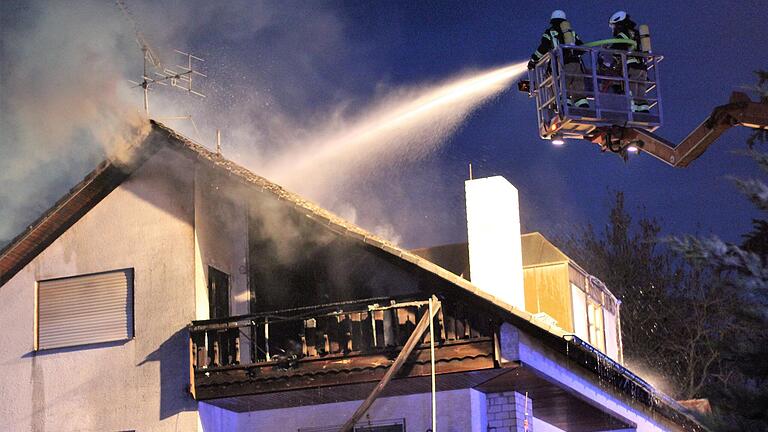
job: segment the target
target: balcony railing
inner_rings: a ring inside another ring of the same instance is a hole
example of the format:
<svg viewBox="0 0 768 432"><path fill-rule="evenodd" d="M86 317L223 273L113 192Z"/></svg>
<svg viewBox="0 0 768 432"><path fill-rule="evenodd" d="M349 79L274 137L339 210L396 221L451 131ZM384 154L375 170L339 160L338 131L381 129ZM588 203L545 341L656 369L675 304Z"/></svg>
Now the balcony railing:
<svg viewBox="0 0 768 432"><path fill-rule="evenodd" d="M369 301L342 303L253 315L193 322L189 328L192 353L192 365L195 370L220 368L270 362L281 368L294 367L297 360L302 359L382 351L401 346L406 342L421 316L426 311L428 300L369 299ZM452 310L439 312L434 323L436 344L466 339L490 336L489 325L481 320L471 319L459 308L454 306ZM425 334L425 342L429 341L429 336Z"/></svg>
<svg viewBox="0 0 768 432"><path fill-rule="evenodd" d="M192 392L200 399L264 393L281 390L370 381L391 363L410 336L424 313L428 312L428 299L406 299L379 298L203 321L195 321L189 326ZM444 302L433 322L436 356L438 363L437 373L447 373L493 366L493 334L490 320L464 310L464 305ZM429 375L429 331L410 358L409 376ZM328 373L345 371L345 382L334 381Z"/></svg>

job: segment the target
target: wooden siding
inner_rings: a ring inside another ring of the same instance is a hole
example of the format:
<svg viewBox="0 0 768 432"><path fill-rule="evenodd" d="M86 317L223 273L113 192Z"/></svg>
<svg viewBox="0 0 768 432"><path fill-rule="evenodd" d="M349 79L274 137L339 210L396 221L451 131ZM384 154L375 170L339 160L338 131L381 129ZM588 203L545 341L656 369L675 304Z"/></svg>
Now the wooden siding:
<svg viewBox="0 0 768 432"><path fill-rule="evenodd" d="M572 265L569 265L568 268L569 281L578 287L583 291L586 291L587 288L586 275Z"/></svg>
<svg viewBox="0 0 768 432"><path fill-rule="evenodd" d="M567 263L557 264L524 268L524 278L526 310L532 313L544 312L556 320L559 326L569 332L573 332L572 307L569 279L569 267Z"/></svg>

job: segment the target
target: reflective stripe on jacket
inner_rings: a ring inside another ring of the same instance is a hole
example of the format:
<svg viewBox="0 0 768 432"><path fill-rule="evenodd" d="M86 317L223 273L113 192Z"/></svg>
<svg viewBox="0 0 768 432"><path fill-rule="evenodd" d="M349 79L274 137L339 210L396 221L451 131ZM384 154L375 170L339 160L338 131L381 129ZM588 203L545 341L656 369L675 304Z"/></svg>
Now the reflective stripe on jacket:
<svg viewBox="0 0 768 432"><path fill-rule="evenodd" d="M631 49L630 45L622 44L612 44L609 48L614 49L625 50L629 52L642 52L640 48L640 38L636 23L628 19L616 24L613 31L614 38L634 41L636 45L635 49ZM635 57L627 57L627 65L633 67L643 66L644 62L641 58Z"/></svg>
<svg viewBox="0 0 768 432"><path fill-rule="evenodd" d="M560 25L563 20L555 19L550 22L550 27L546 29L542 35L540 43L538 47L531 56L531 60L534 62L538 62L544 55L558 46L564 43L564 35L560 29ZM572 53L570 55L566 52L566 62L568 63L580 60L579 59L579 55ZM576 45L582 45L583 42L575 31L571 30L573 33Z"/></svg>

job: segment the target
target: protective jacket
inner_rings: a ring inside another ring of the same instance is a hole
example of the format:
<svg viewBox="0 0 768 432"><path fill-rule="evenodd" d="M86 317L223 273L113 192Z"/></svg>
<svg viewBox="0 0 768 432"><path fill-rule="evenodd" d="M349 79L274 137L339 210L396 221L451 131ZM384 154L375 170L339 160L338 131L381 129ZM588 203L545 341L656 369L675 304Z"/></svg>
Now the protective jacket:
<svg viewBox="0 0 768 432"><path fill-rule="evenodd" d="M630 19L627 18L615 24L613 31L614 38L632 40L637 44L635 49L631 49L626 44L612 44L609 48L613 49L641 52L640 46L640 37L637 24ZM645 63L641 58L635 57L628 57L627 62L627 67L640 68L644 67Z"/></svg>
<svg viewBox="0 0 768 432"><path fill-rule="evenodd" d="M540 44L536 50L531 56L531 61L528 65L531 66L536 63L548 52L558 46L564 44L564 36L559 25L565 20L559 19L554 19L550 21L550 27L545 30L541 38ZM578 62L580 58L579 54L568 50L564 53L565 63ZM582 45L583 42L575 31L571 30L573 33L576 45Z"/></svg>

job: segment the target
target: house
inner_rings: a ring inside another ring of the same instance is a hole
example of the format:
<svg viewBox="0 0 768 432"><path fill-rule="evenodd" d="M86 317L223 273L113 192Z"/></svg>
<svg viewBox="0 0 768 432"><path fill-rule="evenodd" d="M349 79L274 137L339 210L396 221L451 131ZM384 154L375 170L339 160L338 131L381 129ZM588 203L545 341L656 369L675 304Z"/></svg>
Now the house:
<svg viewBox="0 0 768 432"><path fill-rule="evenodd" d="M574 334L618 363L623 362L620 326L620 302L601 281L590 274L538 232L521 234L522 261L525 310L539 319L559 327L566 332ZM471 281L468 243L453 244L413 250L412 252L442 267Z"/></svg>
<svg viewBox="0 0 768 432"><path fill-rule="evenodd" d="M425 431L431 429L433 404L439 431L697 431L703 429L683 408L622 366L618 304L611 294L538 234L520 237L516 190L502 178L481 179L467 183L469 238L466 261L454 255L459 268L425 259L441 249L408 252L389 243L154 122L145 139L101 164L0 252L0 416L5 430L108 431L330 431L339 429L375 390L382 390L356 423L355 432Z"/></svg>

